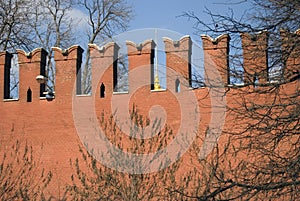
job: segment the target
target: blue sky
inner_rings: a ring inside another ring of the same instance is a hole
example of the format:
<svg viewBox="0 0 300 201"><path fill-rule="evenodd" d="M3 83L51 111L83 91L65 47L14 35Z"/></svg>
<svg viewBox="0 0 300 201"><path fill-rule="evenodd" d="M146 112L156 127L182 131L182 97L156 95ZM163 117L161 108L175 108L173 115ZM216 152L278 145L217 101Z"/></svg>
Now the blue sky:
<svg viewBox="0 0 300 201"><path fill-rule="evenodd" d="M196 7L200 7L200 9L203 9L203 3L199 3L202 1L196 0L192 0L188 3L185 1L160 0L145 1L138 0L129 0L127 1L133 5L134 17L130 24L130 29L153 28L159 28L168 29L179 32L185 35L189 34L193 31L192 28L193 24L190 22L188 22L186 18L181 18L177 16L181 15L185 11L191 10Z"/></svg>
<svg viewBox="0 0 300 201"><path fill-rule="evenodd" d="M129 24L129 31L135 30L137 29L154 28L166 29L180 33L182 35L188 35L192 36L193 40L200 41L200 34L206 34L204 33L199 33L195 34L195 30L193 27L195 21L190 21L185 17L180 17L184 12L193 11L201 20L209 22L211 21L209 15L204 12L206 7L210 10L215 13L220 13L222 14L229 13L229 7L234 9L234 13L239 13L243 10L245 10L245 4L235 4L238 2L243 2L248 0L124 0L132 7L133 13L133 18ZM77 19L78 26L81 31L78 35L84 35L86 34L85 30L87 29L86 21L87 15L78 8L72 10L70 14L72 18Z"/></svg>
<svg viewBox="0 0 300 201"><path fill-rule="evenodd" d="M160 28L167 29L181 33L184 35L196 36L192 34L196 31L193 28L194 23L183 17L179 17L183 12L188 11L192 11L200 17L204 21L209 22L210 19L208 15L204 13L205 8L207 8L214 12L223 13L229 12L229 6L237 11L241 11L241 5L228 4L229 2L233 3L241 0L150 0L146 1L140 0L128 0L129 4L133 5L134 17L132 21L131 21L129 29L156 28Z"/></svg>

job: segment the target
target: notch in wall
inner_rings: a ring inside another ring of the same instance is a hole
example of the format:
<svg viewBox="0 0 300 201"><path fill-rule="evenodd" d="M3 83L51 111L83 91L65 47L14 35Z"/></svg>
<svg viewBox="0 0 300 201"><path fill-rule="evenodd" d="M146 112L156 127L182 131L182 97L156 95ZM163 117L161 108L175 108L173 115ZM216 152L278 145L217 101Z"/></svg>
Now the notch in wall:
<svg viewBox="0 0 300 201"><path fill-rule="evenodd" d="M180 45L180 41L176 40L178 41L173 41L174 48L175 47L179 47Z"/></svg>
<svg viewBox="0 0 300 201"><path fill-rule="evenodd" d="M32 102L32 89L31 91L30 86L27 91L27 102Z"/></svg>
<svg viewBox="0 0 300 201"><path fill-rule="evenodd" d="M144 46L140 43L135 45L137 46L136 47L138 51L141 51L143 47Z"/></svg>

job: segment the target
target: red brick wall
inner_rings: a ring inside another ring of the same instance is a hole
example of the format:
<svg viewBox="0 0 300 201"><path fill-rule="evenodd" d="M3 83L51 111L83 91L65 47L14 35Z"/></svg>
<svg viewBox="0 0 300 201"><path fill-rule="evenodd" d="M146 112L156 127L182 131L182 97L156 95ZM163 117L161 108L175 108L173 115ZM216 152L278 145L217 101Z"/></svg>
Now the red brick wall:
<svg viewBox="0 0 300 201"><path fill-rule="evenodd" d="M83 103L94 99L94 104L97 117L101 117L101 113L110 114L114 112L111 106L112 100L116 103L127 100L128 108L132 109L135 104L141 114L149 118L149 111L153 105L161 105L167 115L165 124L177 132L181 120L180 103L185 97L174 94L174 85L176 77L172 77L175 71L186 79L190 78L191 47L192 43L190 37L184 37L177 42L170 39L164 39L167 63L167 89L160 91L151 91L150 88L154 49L155 45L153 41L146 41L139 47L132 42L127 42L129 66L129 92L122 94L113 93L113 64L117 57L119 47L114 43L110 43L101 48L94 45L90 45L93 79L92 84L93 88L92 92L93 96L75 96L76 82L76 70L82 59L82 49L77 46L70 47L66 52L58 48L53 48L56 65L56 75L55 98L52 102L40 97L40 86L35 79L40 73L40 66L44 61L46 53L41 49L37 49L28 54L19 49L18 54L20 69L20 79L19 100L9 101L0 101L0 112L1 116L0 127L1 138L2 142L8 142L11 137L25 141L32 145L36 151L41 147L40 156L41 166L53 172L54 176L50 191L54 196L58 196L58 189L62 190L70 180L73 171L70 166L70 159L81 158L78 147L82 145L78 137L74 123L72 111L74 98L80 99ZM220 74L223 84L228 83L228 51L229 35L223 35L215 40L202 36L205 64L207 64L207 56L211 58ZM209 94L210 88L190 89L188 83L183 89L196 97L198 102L193 102L184 105L185 109L193 109L198 103L200 118L198 130L197 143L201 144L211 118L211 98ZM246 34L242 34L244 53L245 71L250 74L266 72L266 54L263 50L264 46L259 46ZM232 107L238 106L240 96L233 87L226 95L227 103ZM0 53L0 93L3 98L3 76L6 53ZM226 118L224 130L238 126L234 121L234 117L229 114ZM257 49L264 53L254 60L249 58L250 52ZM297 90L298 80L284 87L291 91ZM267 33L258 34L256 41L266 41ZM32 91L32 102L26 102L27 91L29 87ZM102 82L105 86L105 97L101 99L99 93ZM128 136L124 135L124 142L129 141ZM265 102L268 98L263 96L260 100ZM266 82L265 75L259 81ZM3 146L1 150L8 149L10 146ZM250 85L246 90L253 90ZM141 86L136 89L131 86ZM81 109L85 110L85 104ZM88 119L85 119L88 127ZM168 144L173 139L169 139ZM142 82L137 84L138 80Z"/></svg>
<svg viewBox="0 0 300 201"><path fill-rule="evenodd" d="M228 34L224 34L214 39L206 35L202 35L201 37L203 42L204 58L205 74L205 81L207 86L219 83L219 85L223 86L229 84L229 61L228 63L229 44L230 38Z"/></svg>
<svg viewBox="0 0 300 201"><path fill-rule="evenodd" d="M247 83L252 83L254 78L254 75L256 72L258 81L259 84L263 84L267 83L268 79L268 55L267 57L268 49L268 32L264 31L257 34L241 33L242 43L243 53L244 75L244 82Z"/></svg>

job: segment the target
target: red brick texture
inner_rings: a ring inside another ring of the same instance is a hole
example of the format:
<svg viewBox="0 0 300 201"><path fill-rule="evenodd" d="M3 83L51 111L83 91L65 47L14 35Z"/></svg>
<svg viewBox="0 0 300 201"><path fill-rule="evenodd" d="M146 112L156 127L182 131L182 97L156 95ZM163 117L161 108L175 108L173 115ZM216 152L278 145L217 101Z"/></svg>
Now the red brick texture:
<svg viewBox="0 0 300 201"><path fill-rule="evenodd" d="M257 34L241 33L242 43L243 54L244 74L244 82L247 83L253 83L253 79L258 79L258 83L260 84L264 84L268 82L268 55L267 57L268 49L268 32L264 31ZM257 78L254 78L255 75L257 75Z"/></svg>
<svg viewBox="0 0 300 201"><path fill-rule="evenodd" d="M70 165L70 161L82 157L77 146L82 146L75 127L72 110L74 98L84 103L94 99L94 111L99 119L102 113L110 115L115 112L111 105L112 101L118 102L127 101L129 110L136 106L140 114L150 119L152 115L148 113L154 105L159 105L167 113L165 127L172 128L175 134L178 130L182 119L180 107L191 110L197 106L200 114L199 125L197 129L197 143L201 146L211 119L212 112L211 91L210 87L195 89L190 89L192 43L190 37L184 37L177 41L164 38L167 64L167 89L158 91L150 90L153 70L153 62L155 43L151 40L146 41L140 45L127 41L127 46L129 65L129 92L124 94L114 93L114 79L113 71L119 48L116 43L110 43L100 48L95 45L90 45L92 69L92 96L76 96L76 72L81 63L83 50L78 46L73 46L66 50L62 50L58 48L53 48L56 65L56 75L55 100L49 101L40 97L40 85L35 79L44 65L47 52L40 48L28 53L18 49L18 57L20 71L19 100L12 101L0 100L0 112L1 116L0 127L0 139L4 142L8 142L11 137L24 141L33 146L34 150L38 150L43 147L40 153L41 168L52 171L54 175L49 191L53 195L58 197L66 185L71 183L71 176L74 172ZM230 108L238 106L240 97L236 90L227 86L229 78L228 69L229 35L223 35L214 40L207 36L202 36L203 44L205 65L213 65L218 72L222 82L213 82L218 84L222 83L228 94L223 94ZM252 38L250 34L242 33L245 74L245 81L255 73L258 73L260 82L267 83L267 54L265 50L267 42L267 33L263 32ZM4 90L4 70L5 62L10 55L4 52L0 54L0 94L3 98ZM234 116L227 113L223 130L240 129ZM291 94L298 90L299 79L281 87L285 94ZM179 95L182 91L195 96L197 101L180 104L187 96ZM249 102L259 99L259 101L268 101L268 96L263 93L260 97L254 96L249 97ZM182 84L181 92L175 93L175 80L179 77ZM294 65L298 64L298 58L291 61L289 59L287 69L295 69ZM100 98L100 87L103 82L105 86L105 97ZM124 134L119 143L125 144L131 140ZM27 102L27 92L30 87L32 94L32 102ZM248 86L245 90L253 90L253 86ZM252 51L259 51L258 55L253 54ZM87 105L82 105L83 112ZM83 118L87 123L87 128L89 120ZM172 137L167 143L171 143ZM2 151L6 147L0 147Z"/></svg>
<svg viewBox="0 0 300 201"><path fill-rule="evenodd" d="M222 86L229 84L229 65L228 58L229 48L229 44L230 38L228 34L224 34L214 39L206 35L201 36L203 43L204 56L205 76L206 85L208 86L210 85L214 85L218 84ZM216 76L214 75L219 74Z"/></svg>

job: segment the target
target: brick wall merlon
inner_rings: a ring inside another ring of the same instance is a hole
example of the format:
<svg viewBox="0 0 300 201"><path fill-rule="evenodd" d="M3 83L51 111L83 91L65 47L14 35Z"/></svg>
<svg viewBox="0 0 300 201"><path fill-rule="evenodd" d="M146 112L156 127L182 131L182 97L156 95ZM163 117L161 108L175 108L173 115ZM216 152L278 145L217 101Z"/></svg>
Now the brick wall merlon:
<svg viewBox="0 0 300 201"><path fill-rule="evenodd" d="M41 73L45 71L46 58L48 53L43 49L42 48L38 48L28 53L22 50L17 50L19 67L19 99L22 103L23 102L29 101L30 102L28 97L31 97L31 95L28 95L29 87L32 93L32 102L41 100L40 99L40 97L42 89L42 85L38 84L36 80L36 76L40 75Z"/></svg>
<svg viewBox="0 0 300 201"><path fill-rule="evenodd" d="M76 92L80 93L79 88L80 88L80 84L78 81L80 77L81 76L77 76L77 72L80 75L79 70L81 66L82 56L83 50L80 46L76 45L64 50L61 49L56 47L52 48L54 52L54 59L56 62L56 76L55 95L55 99L59 100L61 104L69 104L72 97Z"/></svg>
<svg viewBox="0 0 300 201"><path fill-rule="evenodd" d="M1 96L5 99L9 99L10 97L10 76L11 60L13 56L12 54L6 51L4 52L0 52L0 96Z"/></svg>
<svg viewBox="0 0 300 201"><path fill-rule="evenodd" d="M2 51L4 52L0 52L0 64L1 66L6 64L9 58L10 60L12 58L12 54L6 51Z"/></svg>
<svg viewBox="0 0 300 201"><path fill-rule="evenodd" d="M240 34L242 41L242 45L243 49L249 47L251 48L254 47L265 50L267 50L264 48L268 46L268 32L266 31L260 31L262 32L254 33L255 34L247 33L244 32L240 33Z"/></svg>
<svg viewBox="0 0 300 201"><path fill-rule="evenodd" d="M297 46L293 45L296 44L300 39L300 31L299 29L294 32L286 31L288 30L281 29L280 31L280 35L282 43L283 54L285 53L289 55L282 55L285 56L289 56L294 50L298 50Z"/></svg>
<svg viewBox="0 0 300 201"><path fill-rule="evenodd" d="M244 67L244 82L247 83L252 83L258 81L259 84L264 84L268 82L268 32L266 31L262 31L257 33L252 34L248 33L240 33L241 38L242 42L243 55Z"/></svg>
<svg viewBox="0 0 300 201"><path fill-rule="evenodd" d="M177 87L175 82L177 81L178 77L178 73L183 76L180 81L180 83L184 83L187 82L190 83L185 85L186 86L180 85L186 89L187 89L187 87L191 86L191 62L192 46L192 42L190 36L182 36L179 41L175 41L169 38L165 37L163 37L164 45L165 43L166 63L167 68L166 73L168 78L167 80L167 84L168 88L175 91ZM173 73L176 72L175 74Z"/></svg>
<svg viewBox="0 0 300 201"><path fill-rule="evenodd" d="M120 48L115 42L110 42L100 47L95 44L89 44L89 48L91 61L91 68L93 77L92 82L92 92L96 97L100 97L100 89L102 82L105 88L105 92L104 94L109 97L112 93L116 84L117 80L116 78L117 76L117 69L115 65L118 57L118 52Z"/></svg>
<svg viewBox="0 0 300 201"><path fill-rule="evenodd" d="M151 50L153 50L156 46L155 42L151 39L147 39L149 40L146 40L142 43L137 44L131 41L126 41L127 51L127 52L129 56L132 55L149 54L151 54Z"/></svg>
<svg viewBox="0 0 300 201"><path fill-rule="evenodd" d="M46 50L42 48L37 48L30 52L25 52L24 50L18 49L16 50L18 55L18 62L19 64L26 63L32 63L41 62L46 62L45 59L47 55L48 54Z"/></svg>
<svg viewBox="0 0 300 201"><path fill-rule="evenodd" d="M115 57L117 55L120 48L115 42L110 42L106 44L105 45L100 47L95 44L89 44L88 46L91 53L91 57L96 58L101 57L99 58L108 57Z"/></svg>
<svg viewBox="0 0 300 201"><path fill-rule="evenodd" d="M283 62L285 65L283 71L285 80L292 80L297 77L299 77L300 71L300 56L299 58L300 52L300 47L296 44L299 44L300 40L300 29L299 29L294 32L292 32L285 30L280 30L280 35L282 43L282 56Z"/></svg>
<svg viewBox="0 0 300 201"><path fill-rule="evenodd" d="M66 60L77 60L79 59L81 63L82 55L82 54L84 50L78 45L73 45L75 46L72 46L67 49L62 49L58 47L52 47L52 49L54 52L54 59L55 61Z"/></svg>
<svg viewBox="0 0 300 201"><path fill-rule="evenodd" d="M205 84L208 86L223 86L229 84L229 64L228 60L229 46L230 37L228 34L225 34L221 35L216 38L211 38L210 36L206 35L201 35L203 48L204 52L204 58L205 78Z"/></svg>
<svg viewBox="0 0 300 201"><path fill-rule="evenodd" d="M226 51L229 47L230 36L227 34L223 34L215 38L213 38L207 35L201 35L202 40L203 44L203 49L206 50L222 49L226 49Z"/></svg>
<svg viewBox="0 0 300 201"><path fill-rule="evenodd" d="M171 52L178 52L191 51L192 43L191 39L189 35L185 35L178 40L177 41L167 37L163 37L163 40L165 44L165 51L166 53Z"/></svg>
<svg viewBox="0 0 300 201"><path fill-rule="evenodd" d="M0 65L6 64L5 63L5 58L8 52L7 51L4 51L0 52Z"/></svg>

